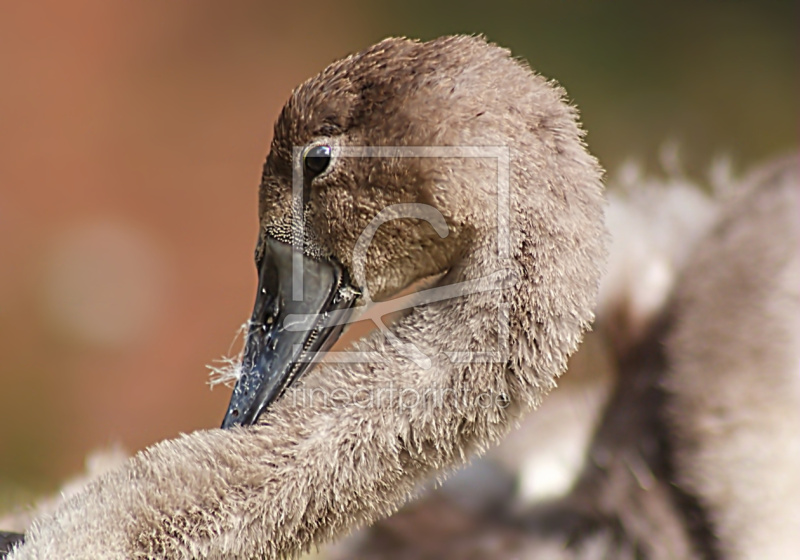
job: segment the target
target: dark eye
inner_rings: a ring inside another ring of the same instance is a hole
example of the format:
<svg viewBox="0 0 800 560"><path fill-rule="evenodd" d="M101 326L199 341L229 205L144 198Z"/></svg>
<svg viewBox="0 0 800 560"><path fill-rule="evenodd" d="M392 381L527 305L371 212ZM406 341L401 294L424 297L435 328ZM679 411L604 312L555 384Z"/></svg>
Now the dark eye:
<svg viewBox="0 0 800 560"><path fill-rule="evenodd" d="M305 153L303 161L305 171L308 175L308 179L312 179L326 170L330 163L332 151L330 145L319 145L309 148Z"/></svg>

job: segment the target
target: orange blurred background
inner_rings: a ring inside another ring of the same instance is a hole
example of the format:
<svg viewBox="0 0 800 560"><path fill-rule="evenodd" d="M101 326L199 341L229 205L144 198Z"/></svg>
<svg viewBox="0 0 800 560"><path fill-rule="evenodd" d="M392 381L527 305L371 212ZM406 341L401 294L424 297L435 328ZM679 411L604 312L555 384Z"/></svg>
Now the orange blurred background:
<svg viewBox="0 0 800 560"><path fill-rule="evenodd" d="M658 9L635 2L410 2L382 5L365 2L217 2L144 0L75 2L0 3L0 505L55 488L58 480L81 469L86 452L115 441L132 451L177 433L219 425L230 397L227 389L208 390L206 364L228 353L237 328L248 318L256 287L252 253L255 244L257 187L274 120L292 87L333 60L390 35L431 37L451 32L481 32L530 60L533 67L562 82L583 111L590 146L610 169L631 156L651 162L664 139L680 143L689 172L699 173L716 153L730 152L740 164L797 146L798 103L797 8L793 2L676 2Z"/></svg>

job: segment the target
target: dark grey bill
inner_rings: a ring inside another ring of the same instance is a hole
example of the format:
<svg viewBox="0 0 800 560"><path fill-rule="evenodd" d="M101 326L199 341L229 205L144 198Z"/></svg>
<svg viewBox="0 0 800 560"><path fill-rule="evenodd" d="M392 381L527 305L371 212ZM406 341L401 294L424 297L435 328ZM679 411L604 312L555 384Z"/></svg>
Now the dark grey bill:
<svg viewBox="0 0 800 560"><path fill-rule="evenodd" d="M359 294L351 285L343 268L332 260L312 258L295 251L291 245L267 237L264 241L264 252L259 264L259 282L258 291L246 339L240 377L235 386L222 428L229 428L235 425L252 425L266 409L324 353L337 340ZM302 270L302 293L295 293L294 266Z"/></svg>

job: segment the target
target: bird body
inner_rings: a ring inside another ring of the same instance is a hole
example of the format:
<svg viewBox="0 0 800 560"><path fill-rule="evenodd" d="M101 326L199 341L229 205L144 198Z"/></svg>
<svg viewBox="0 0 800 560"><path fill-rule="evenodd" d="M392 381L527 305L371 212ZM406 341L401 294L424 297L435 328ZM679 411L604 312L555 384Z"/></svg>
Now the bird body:
<svg viewBox="0 0 800 560"><path fill-rule="evenodd" d="M794 558L800 550L800 335L800 160L794 156L779 159L753 172L740 192L734 193L711 232L699 243L681 280L675 302L678 321L669 339L671 370L665 382L671 396L670 421L675 443L676 481L699 499L709 515L725 558Z"/></svg>

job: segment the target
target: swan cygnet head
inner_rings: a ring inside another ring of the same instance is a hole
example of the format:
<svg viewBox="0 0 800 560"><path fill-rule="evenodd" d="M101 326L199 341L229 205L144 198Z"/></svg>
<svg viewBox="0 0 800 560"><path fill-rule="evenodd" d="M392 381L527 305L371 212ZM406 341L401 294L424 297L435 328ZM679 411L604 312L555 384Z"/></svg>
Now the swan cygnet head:
<svg viewBox="0 0 800 560"><path fill-rule="evenodd" d="M539 358L549 371L540 371L543 388L550 387L590 321L604 250L601 168L583 145L576 109L565 102L563 89L534 74L525 64L510 57L508 51L476 37L454 36L423 43L405 39L388 39L333 64L295 89L276 123L260 189L261 232L256 253L260 283L239 377L222 427L251 423L307 369L312 360L299 364L301 353L324 351L334 343L359 296L377 300L395 294L421 278L448 272L443 284L478 279L478 293L489 289L487 275L500 274L526 292L510 304L531 339L513 363ZM449 322L462 320L455 316L437 319L445 333ZM484 299L498 298L496 289ZM300 266L303 280L292 269Z"/></svg>

